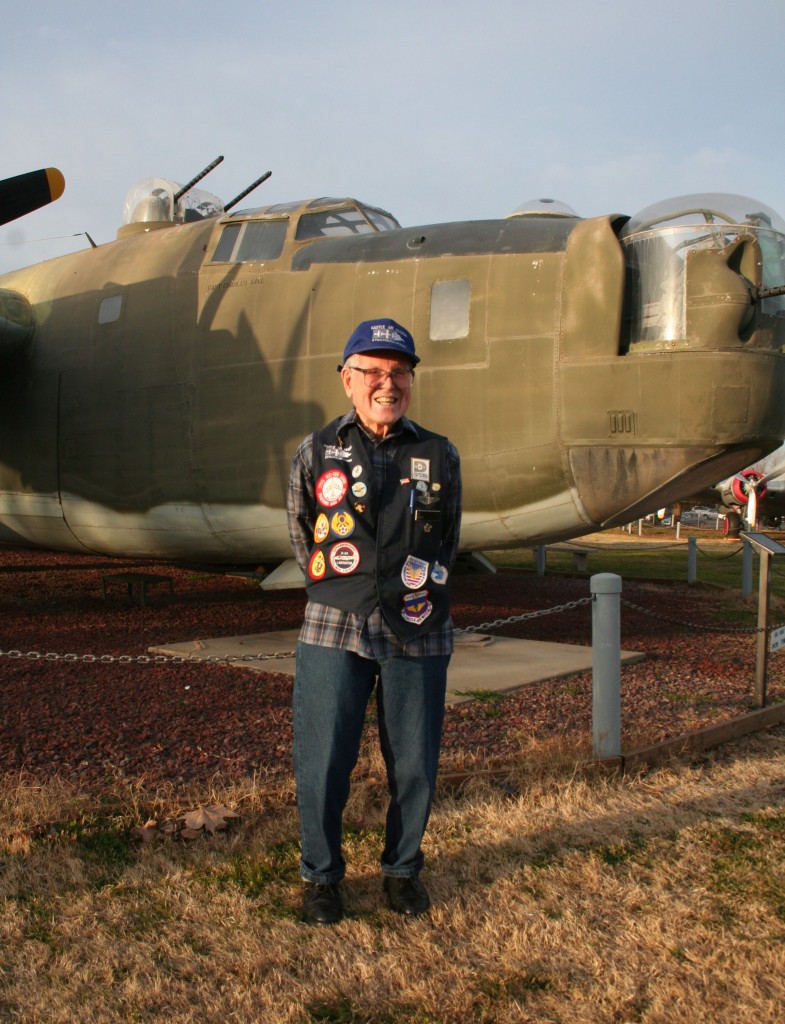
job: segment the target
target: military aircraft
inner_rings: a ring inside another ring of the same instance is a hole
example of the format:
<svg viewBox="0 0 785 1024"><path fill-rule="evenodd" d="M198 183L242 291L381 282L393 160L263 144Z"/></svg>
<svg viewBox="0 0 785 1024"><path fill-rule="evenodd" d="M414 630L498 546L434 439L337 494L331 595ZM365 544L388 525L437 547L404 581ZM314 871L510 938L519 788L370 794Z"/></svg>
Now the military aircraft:
<svg viewBox="0 0 785 1024"><path fill-rule="evenodd" d="M785 437L785 222L756 200L717 194L677 198L630 216L613 214L583 219L562 204L535 200L501 219L404 227L387 211L350 198L322 198L233 210L248 189L229 203L193 187L200 175L184 186L165 178L147 179L130 190L116 240L0 276L0 540L63 550L220 563L274 563L291 557L283 507L290 460L299 440L346 409L336 372L345 340L360 320L389 315L412 329L421 356L409 410L413 418L450 436L461 452L465 489L461 549L467 552L541 544L627 523L734 473L778 446Z"/></svg>
<svg viewBox="0 0 785 1024"><path fill-rule="evenodd" d="M728 536L738 537L744 527L755 531L761 522L773 520L785 516L785 446L782 446L755 463L723 480L693 499L721 505L724 511L724 533Z"/></svg>

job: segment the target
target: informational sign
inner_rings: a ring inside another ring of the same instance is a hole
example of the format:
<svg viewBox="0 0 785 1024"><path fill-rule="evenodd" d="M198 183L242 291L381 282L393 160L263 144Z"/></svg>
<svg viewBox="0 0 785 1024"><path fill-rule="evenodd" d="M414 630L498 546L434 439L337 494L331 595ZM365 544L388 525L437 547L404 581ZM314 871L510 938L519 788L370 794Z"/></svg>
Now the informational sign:
<svg viewBox="0 0 785 1024"><path fill-rule="evenodd" d="M785 646L785 626L782 626L772 630L770 637L770 652L776 651Z"/></svg>

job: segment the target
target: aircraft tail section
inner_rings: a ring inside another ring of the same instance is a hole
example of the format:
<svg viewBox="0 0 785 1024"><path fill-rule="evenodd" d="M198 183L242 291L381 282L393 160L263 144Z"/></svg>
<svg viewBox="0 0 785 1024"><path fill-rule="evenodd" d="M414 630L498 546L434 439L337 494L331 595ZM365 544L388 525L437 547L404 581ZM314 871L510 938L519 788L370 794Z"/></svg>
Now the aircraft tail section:
<svg viewBox="0 0 785 1024"><path fill-rule="evenodd" d="M0 225L8 223L56 200L63 194L66 183L62 174L57 168L45 168L0 180Z"/></svg>

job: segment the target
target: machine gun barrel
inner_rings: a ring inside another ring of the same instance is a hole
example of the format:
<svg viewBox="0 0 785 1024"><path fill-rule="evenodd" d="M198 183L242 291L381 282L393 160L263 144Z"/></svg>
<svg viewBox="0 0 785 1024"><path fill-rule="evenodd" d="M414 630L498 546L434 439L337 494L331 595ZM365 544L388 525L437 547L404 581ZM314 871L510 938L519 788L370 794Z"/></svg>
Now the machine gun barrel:
<svg viewBox="0 0 785 1024"><path fill-rule="evenodd" d="M756 297L758 301L769 298L785 295L785 285L775 287L766 289L758 289Z"/></svg>
<svg viewBox="0 0 785 1024"><path fill-rule="evenodd" d="M225 212L229 210L262 183L270 177L272 173L271 171L267 171L257 179L255 181L228 203L224 205L224 210Z"/></svg>
<svg viewBox="0 0 785 1024"><path fill-rule="evenodd" d="M173 199L174 205L192 188L208 174L208 173L224 160L223 155L220 155L205 168L185 185L175 194Z"/></svg>

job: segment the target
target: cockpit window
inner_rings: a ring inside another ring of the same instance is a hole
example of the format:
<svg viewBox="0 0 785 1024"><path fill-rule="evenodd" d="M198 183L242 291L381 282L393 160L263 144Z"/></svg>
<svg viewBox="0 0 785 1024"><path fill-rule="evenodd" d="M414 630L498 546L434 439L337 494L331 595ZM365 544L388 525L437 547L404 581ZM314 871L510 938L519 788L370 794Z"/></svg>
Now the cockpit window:
<svg viewBox="0 0 785 1024"><path fill-rule="evenodd" d="M345 209L303 214L300 218L295 237L299 241L353 234L371 233L374 229L357 209Z"/></svg>
<svg viewBox="0 0 785 1024"><path fill-rule="evenodd" d="M308 212L301 216L295 238L300 241L354 234L364 234L398 229L400 226L393 216L385 211L359 204L336 209L337 199L322 198L308 204ZM326 209L329 204L332 208Z"/></svg>
<svg viewBox="0 0 785 1024"><path fill-rule="evenodd" d="M287 220L268 220L228 224L224 228L216 250L212 258L212 263L229 262L249 262L275 260L282 252L288 225Z"/></svg>
<svg viewBox="0 0 785 1024"><path fill-rule="evenodd" d="M388 231L400 228L399 224L391 215L387 214L382 211L367 207L363 208L365 214L374 226L377 231Z"/></svg>

